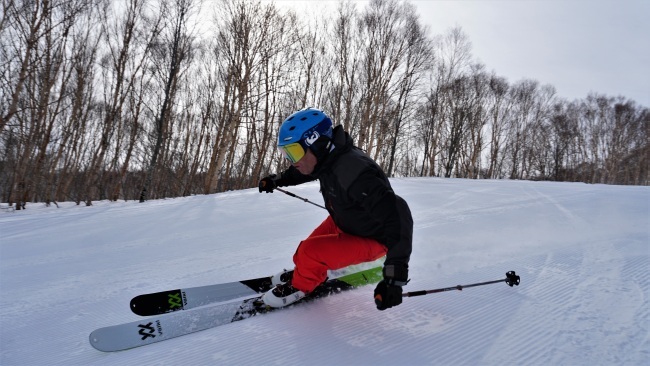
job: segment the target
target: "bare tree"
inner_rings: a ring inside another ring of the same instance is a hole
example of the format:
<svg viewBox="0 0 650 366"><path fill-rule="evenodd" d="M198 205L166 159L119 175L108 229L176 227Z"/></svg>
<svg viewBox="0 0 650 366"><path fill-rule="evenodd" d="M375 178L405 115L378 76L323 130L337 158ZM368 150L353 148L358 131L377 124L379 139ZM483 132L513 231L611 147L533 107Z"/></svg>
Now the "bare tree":
<svg viewBox="0 0 650 366"><path fill-rule="evenodd" d="M489 104L490 136L489 147L490 145L489 162L485 178L492 179L499 178L504 156L502 149L506 138L504 128L506 122L510 117L510 113L512 106L511 100L508 96L509 84L505 79L492 75L489 82L490 92L489 94L492 101Z"/></svg>
<svg viewBox="0 0 650 366"><path fill-rule="evenodd" d="M398 76L397 71L401 64L406 41L398 29L403 29L405 20L404 11L396 0L372 0L361 16L362 21L360 29L364 44L362 60L361 81L362 91L360 105L360 117L357 124L352 126L351 131L353 135L358 134L357 143L359 147L367 150L371 156L376 158L380 150L377 145L382 144L385 136L381 134L381 129L386 127L390 113L391 98L395 90L395 83Z"/></svg>
<svg viewBox="0 0 650 366"><path fill-rule="evenodd" d="M165 60L165 64L159 65L156 71L164 84L162 99L156 111L154 123L154 143L151 152L151 157L146 170L146 174L140 196L140 202L144 202L148 197L157 163L165 138L168 133L168 125L173 117L172 108L179 81L179 75L184 64L189 60L192 49L192 38L189 33L188 24L194 4L192 0L174 0L170 3L162 2L161 7L165 29L161 34L160 42L154 50L158 59Z"/></svg>
<svg viewBox="0 0 650 366"><path fill-rule="evenodd" d="M357 22L359 18L355 3L350 1L340 1L337 8L337 12L331 36L332 41L333 53L331 62L336 66L333 70L336 76L332 78L332 85L328 102L328 110L332 113L334 120L349 130L352 126L357 112L354 107L360 97L357 92L359 79L358 74L362 49L360 37L356 37Z"/></svg>
<svg viewBox="0 0 650 366"><path fill-rule="evenodd" d="M13 118L17 111L19 99L30 71L30 62L33 53L37 47L37 44L43 33L43 29L51 13L53 5L49 0L35 2L27 1L23 3L7 2L3 2L3 9L5 12L2 17L3 26L11 18L13 24L16 29L16 33L9 33L6 39L19 43L14 45L15 56L9 55L2 57L11 59L16 58L19 63L19 68L16 79L8 90L6 94L9 98L6 102L7 108L0 115L0 131L4 130L5 125Z"/></svg>
<svg viewBox="0 0 650 366"><path fill-rule="evenodd" d="M67 80L62 83L62 89L69 89L68 97L71 107L61 111L59 120L57 121L59 133L55 140L60 140L54 156L50 162L50 166L47 172L46 203L58 200L61 191L59 187L70 171L71 166L67 164L60 165L61 160L64 155L70 154L69 145L73 137L80 137L74 133L76 129L85 130L90 111L93 107L92 98L94 90L95 63L101 37L101 32L96 28L98 7L92 7L83 13L83 17L77 17L71 36L70 54L69 59L71 63L68 74L63 77Z"/></svg>
<svg viewBox="0 0 650 366"><path fill-rule="evenodd" d="M259 75L264 72L263 68L269 66L268 59L269 54L265 49L276 47L269 41L277 36L277 29L273 26L276 22L283 23L276 8L272 5L263 5L259 2L249 2L241 0L224 0L216 21L219 27L214 50L215 56L222 61L218 75L223 81L224 89L222 93L221 110L218 116L216 137L213 145L205 187L205 193L217 191L219 185L229 182L239 139L239 132L245 117L251 119L246 110L252 97L251 93Z"/></svg>
<svg viewBox="0 0 650 366"><path fill-rule="evenodd" d="M4 131L6 126L12 131L16 159L13 163L13 170L8 197L9 202L18 201L23 208L25 202L38 200L45 196L49 197L43 183L50 180L44 177L50 169L47 165L49 163L50 145L58 129L58 123L66 107L69 81L73 68L68 52L72 30L81 13L90 11L92 3L80 0L67 2L51 1L43 1L33 4L28 2L19 4L13 3L3 9L9 10L11 14L3 14L3 24L11 25L2 30L11 46L2 48L6 71L14 65L19 69L18 73L5 72L2 84L3 96L8 96L7 109L3 109L0 118L0 130ZM7 124L14 118L18 123Z"/></svg>
<svg viewBox="0 0 650 366"><path fill-rule="evenodd" d="M424 145L424 159L421 171L423 175L436 175L436 159L440 158L445 176L451 176L460 147L464 131L464 124L468 116L466 109L468 101L465 97L466 83L464 73L468 70L471 60L471 43L460 27L454 27L442 36L436 38L434 43L435 61L431 77L429 94L424 108L429 109L420 112L424 115L418 128Z"/></svg>
<svg viewBox="0 0 650 366"><path fill-rule="evenodd" d="M386 174L391 177L395 165L397 148L401 137L408 140L408 136L403 134L402 127L405 121L409 120L421 93L415 94L420 86L426 71L432 66L432 61L433 51L432 44L427 35L427 30L421 26L418 16L414 7L405 4L404 9L406 21L405 27L402 29L403 37L407 40L403 54L404 59L402 68L400 69L401 76L398 82L398 87L399 93L395 103L395 107L392 124L389 160ZM406 149L405 153L408 153L410 149Z"/></svg>
<svg viewBox="0 0 650 366"><path fill-rule="evenodd" d="M139 83L146 82L147 78L145 71L152 41L159 34L161 17L151 20L147 19L148 0L127 0L124 7L115 10L114 3L106 4L101 13L102 39L105 51L100 63L104 90L104 95L101 126L99 140L86 174L88 175L86 201L89 205L92 199L102 199L107 194L111 200L116 200L120 187L124 181L139 130L139 112L141 107L137 106L132 110L124 109L129 97L133 98ZM122 165L118 168L120 158L124 158ZM130 111L134 111L137 115L129 114ZM105 189L99 188L106 185Z"/></svg>

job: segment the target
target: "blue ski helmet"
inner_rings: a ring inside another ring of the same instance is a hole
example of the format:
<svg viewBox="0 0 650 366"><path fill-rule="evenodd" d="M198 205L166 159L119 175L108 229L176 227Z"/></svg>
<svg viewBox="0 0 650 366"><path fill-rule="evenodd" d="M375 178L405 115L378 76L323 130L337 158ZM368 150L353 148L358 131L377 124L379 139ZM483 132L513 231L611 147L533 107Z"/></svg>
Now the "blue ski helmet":
<svg viewBox="0 0 650 366"><path fill-rule="evenodd" d="M307 108L296 112L289 116L281 125L278 138L278 145L287 159L294 163L301 159L304 155L307 149L311 149L317 157L321 157L328 152L321 150L330 148L330 143L333 133L332 121L323 111L313 108Z"/></svg>
<svg viewBox="0 0 650 366"><path fill-rule="evenodd" d="M311 146L320 136L325 136L331 139L332 135L332 121L323 111L313 108L307 108L294 113L284 120L280 128L278 139L278 145L279 147L298 142L307 147Z"/></svg>

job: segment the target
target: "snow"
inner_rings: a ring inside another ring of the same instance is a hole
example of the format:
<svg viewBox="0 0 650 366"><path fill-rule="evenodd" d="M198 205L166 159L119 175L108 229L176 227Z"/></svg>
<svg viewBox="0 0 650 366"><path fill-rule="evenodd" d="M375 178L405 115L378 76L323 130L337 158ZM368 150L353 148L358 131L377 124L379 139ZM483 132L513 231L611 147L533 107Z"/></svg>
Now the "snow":
<svg viewBox="0 0 650 366"><path fill-rule="evenodd" d="M411 178L391 180L396 192L408 201L414 217L414 248L410 268L411 281L405 292L502 279L510 269L522 277L520 287L497 284L404 299L403 305L381 312L373 308L372 287L365 287L297 307L127 351L103 354L90 346L87 335L96 328L140 319L129 311L129 299L141 293L216 283L272 274L291 265L292 254L300 240L325 218L325 211L281 193L259 194L256 189L146 202L96 202L90 208L63 202L59 208L32 203L26 211L0 212L0 365L213 365L217 364L348 365L645 365L650 364L650 250L650 188L542 182ZM287 189L322 204L315 182Z"/></svg>

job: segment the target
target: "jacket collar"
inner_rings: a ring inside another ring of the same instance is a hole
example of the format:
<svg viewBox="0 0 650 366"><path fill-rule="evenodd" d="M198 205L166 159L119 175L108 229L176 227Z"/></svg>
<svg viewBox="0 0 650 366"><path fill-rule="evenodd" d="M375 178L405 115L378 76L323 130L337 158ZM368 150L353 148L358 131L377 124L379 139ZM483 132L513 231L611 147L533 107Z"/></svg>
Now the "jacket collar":
<svg viewBox="0 0 650 366"><path fill-rule="evenodd" d="M322 161L319 160L311 175L316 178L320 176L324 173L330 170L332 166L344 152L349 151L353 146L352 138L349 135L340 124L333 129L332 142L332 148Z"/></svg>

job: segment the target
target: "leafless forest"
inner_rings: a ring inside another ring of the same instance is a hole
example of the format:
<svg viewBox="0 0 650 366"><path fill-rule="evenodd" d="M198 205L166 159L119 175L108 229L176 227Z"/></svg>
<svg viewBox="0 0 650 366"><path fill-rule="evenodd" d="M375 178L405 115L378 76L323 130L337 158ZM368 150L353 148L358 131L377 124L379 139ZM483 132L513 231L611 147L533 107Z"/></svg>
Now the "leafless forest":
<svg viewBox="0 0 650 366"><path fill-rule="evenodd" d="M480 179L526 179L636 185L648 185L650 109L622 96L588 95L582 100L564 100L554 89L535 80L510 81L491 72L471 52L471 41L459 27L438 35L428 32L412 3L393 0L374 0L365 8L343 1L329 13L302 14L257 0L0 0L0 200L21 209L31 202L73 201L88 204L95 200L144 200L255 187L260 176L287 167L275 146L279 124L292 112L310 105L323 109L350 133L358 146L367 151L392 176L432 176Z"/></svg>

